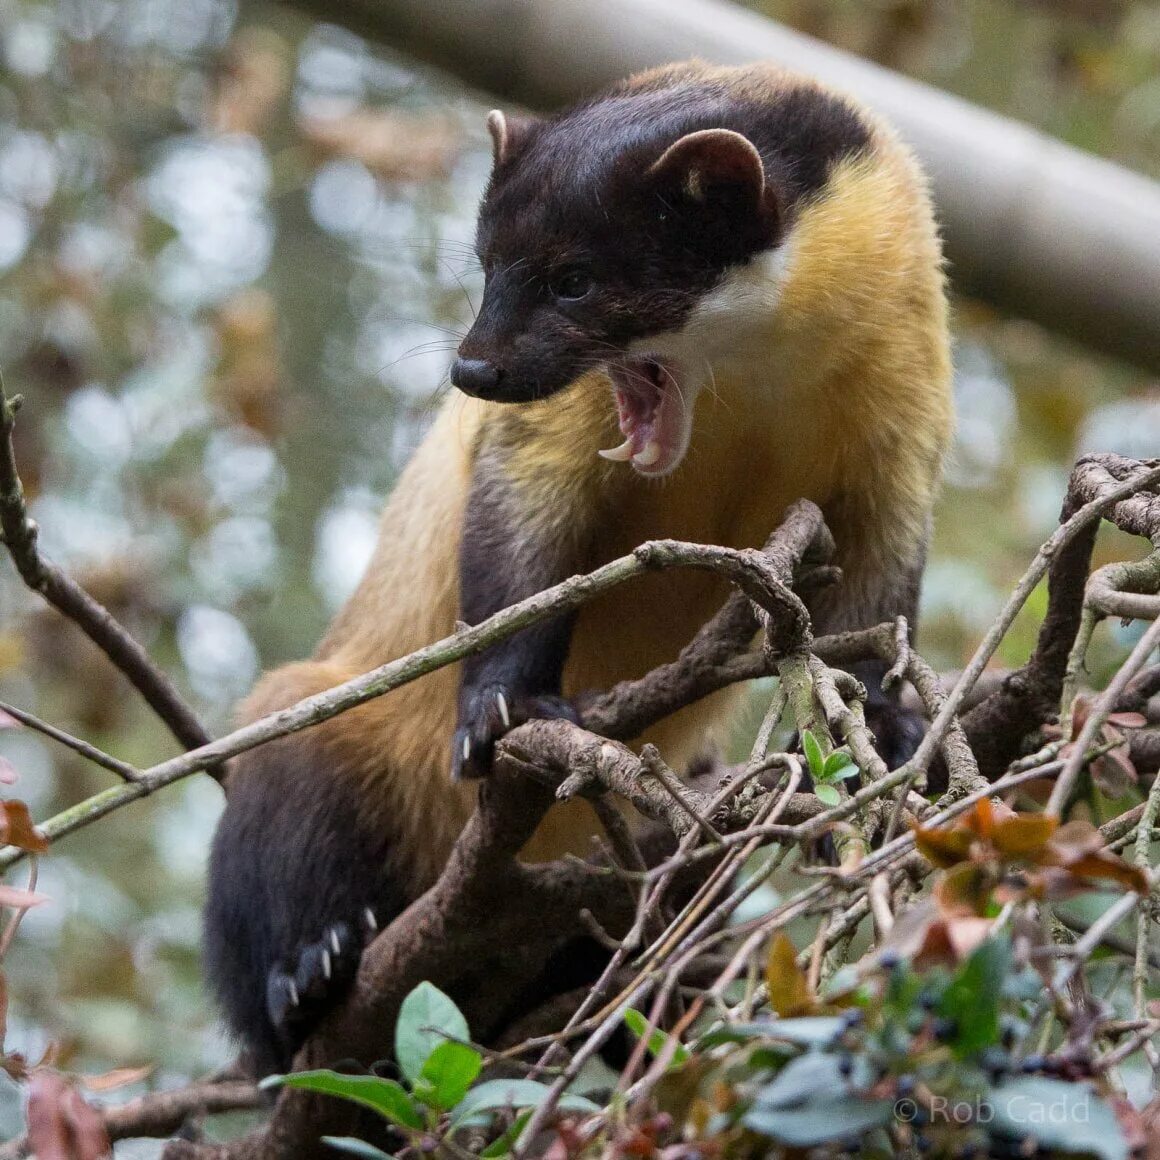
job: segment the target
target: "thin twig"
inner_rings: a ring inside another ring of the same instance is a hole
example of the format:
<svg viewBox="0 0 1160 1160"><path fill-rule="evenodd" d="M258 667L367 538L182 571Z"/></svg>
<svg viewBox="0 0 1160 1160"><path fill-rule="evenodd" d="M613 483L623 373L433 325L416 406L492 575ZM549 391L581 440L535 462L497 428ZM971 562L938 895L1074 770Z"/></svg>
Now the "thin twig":
<svg viewBox="0 0 1160 1160"><path fill-rule="evenodd" d="M23 582L74 623L106 654L115 667L123 673L186 749L205 746L210 736L166 676L153 662L144 649L107 609L40 552L38 526L27 514L25 495L17 467L12 439L16 414L22 402L21 396L7 398L0 378L0 532Z"/></svg>
<svg viewBox="0 0 1160 1160"><path fill-rule="evenodd" d="M1087 753L1104 724L1108 715L1113 711L1130 679L1143 667L1152 653L1160 644L1160 619L1150 625L1091 709L1070 756L1054 786L1045 811L1057 816L1061 815L1087 758Z"/></svg>
<svg viewBox="0 0 1160 1160"><path fill-rule="evenodd" d="M127 782L134 782L140 779L140 772L135 767L112 756L83 740L75 737L28 712L6 702L0 701L0 712L4 712L28 727L54 740L96 764L116 774Z"/></svg>
<svg viewBox="0 0 1160 1160"><path fill-rule="evenodd" d="M948 727L1031 593L1047 571L1053 557L1069 542L1119 502L1160 482L1160 467L1154 467L1112 488L1102 496L1086 504L1058 528L1038 552L976 650L910 762L922 769L927 768Z"/></svg>

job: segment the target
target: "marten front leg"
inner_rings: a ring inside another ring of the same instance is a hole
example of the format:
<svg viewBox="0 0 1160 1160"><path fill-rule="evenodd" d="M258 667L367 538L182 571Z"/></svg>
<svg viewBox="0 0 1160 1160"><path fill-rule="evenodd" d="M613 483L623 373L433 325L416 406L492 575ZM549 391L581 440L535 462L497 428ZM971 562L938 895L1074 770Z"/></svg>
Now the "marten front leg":
<svg viewBox="0 0 1160 1160"><path fill-rule="evenodd" d="M580 567L582 543L573 511L553 511L549 505L536 505L517 493L498 465L481 456L468 502L460 548L460 603L462 620L475 625L493 614L560 581ZM452 743L452 774L455 779L482 777L490 771L495 742L512 728L531 718L562 718L579 721L575 708L561 696L561 682L575 617L569 613L529 627L464 662L458 704L458 725Z"/></svg>

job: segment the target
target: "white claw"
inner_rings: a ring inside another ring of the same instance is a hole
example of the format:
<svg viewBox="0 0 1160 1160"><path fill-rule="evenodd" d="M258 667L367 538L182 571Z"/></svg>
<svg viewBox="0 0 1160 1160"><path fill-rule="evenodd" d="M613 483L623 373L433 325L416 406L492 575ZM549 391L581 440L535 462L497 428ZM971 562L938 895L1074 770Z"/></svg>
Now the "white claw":
<svg viewBox="0 0 1160 1160"><path fill-rule="evenodd" d="M470 760L471 751L470 736L465 736L463 742L462 753L463 759L465 762Z"/></svg>
<svg viewBox="0 0 1160 1160"><path fill-rule="evenodd" d="M649 467L654 465L661 457L662 452L659 443L654 440L650 440L640 452L632 457L633 464L643 467Z"/></svg>
<svg viewBox="0 0 1160 1160"><path fill-rule="evenodd" d="M369 929L373 931L378 929L378 925L376 916L372 908L366 907L363 912L364 920Z"/></svg>
<svg viewBox="0 0 1160 1160"><path fill-rule="evenodd" d="M506 699L502 692L496 692L496 703L502 722L504 729L507 730L511 728L511 721L508 707Z"/></svg>
<svg viewBox="0 0 1160 1160"><path fill-rule="evenodd" d="M295 981L292 979L288 979L288 986L291 1006L296 1007L299 1005L299 996Z"/></svg>
<svg viewBox="0 0 1160 1160"><path fill-rule="evenodd" d="M332 966L330 950L324 949L322 955L322 964L324 979L330 981L332 974Z"/></svg>
<svg viewBox="0 0 1160 1160"><path fill-rule="evenodd" d="M632 457L632 443L631 439L626 439L622 444L615 448L598 450L598 455L608 460L616 462L628 462Z"/></svg>
<svg viewBox="0 0 1160 1160"><path fill-rule="evenodd" d="M332 927L329 932L329 940L331 948L336 955L341 953L341 942L337 930Z"/></svg>

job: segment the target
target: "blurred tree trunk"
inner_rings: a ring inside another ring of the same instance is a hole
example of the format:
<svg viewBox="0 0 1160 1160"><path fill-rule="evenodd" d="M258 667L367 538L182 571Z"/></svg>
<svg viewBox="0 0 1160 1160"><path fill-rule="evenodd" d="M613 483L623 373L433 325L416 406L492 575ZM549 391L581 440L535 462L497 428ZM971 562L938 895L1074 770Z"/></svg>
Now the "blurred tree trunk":
<svg viewBox="0 0 1160 1160"><path fill-rule="evenodd" d="M765 58L805 71L847 90L887 116L921 156L931 176L956 287L1102 351L1160 372L1160 185L1015 122L792 31L722 0L409 0L289 0L295 7L436 63L499 96L537 108L551 108L590 93L636 70L691 55L731 64Z"/></svg>

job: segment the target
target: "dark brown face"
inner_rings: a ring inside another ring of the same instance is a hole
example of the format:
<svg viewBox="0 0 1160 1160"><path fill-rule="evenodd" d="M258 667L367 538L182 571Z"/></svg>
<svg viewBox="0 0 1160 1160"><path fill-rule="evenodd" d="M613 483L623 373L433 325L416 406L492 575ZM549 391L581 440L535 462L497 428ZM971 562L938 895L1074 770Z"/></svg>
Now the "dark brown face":
<svg viewBox="0 0 1160 1160"><path fill-rule="evenodd" d="M481 208L476 244L486 277L482 306L451 371L452 383L469 394L505 403L541 399L568 385L588 369L622 360L630 343L679 328L701 297L719 283L726 271L778 243L783 221L782 200L755 145L741 132L723 128L731 110L725 98L664 91L607 98L553 120L500 128L496 166Z"/></svg>

